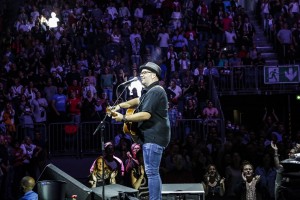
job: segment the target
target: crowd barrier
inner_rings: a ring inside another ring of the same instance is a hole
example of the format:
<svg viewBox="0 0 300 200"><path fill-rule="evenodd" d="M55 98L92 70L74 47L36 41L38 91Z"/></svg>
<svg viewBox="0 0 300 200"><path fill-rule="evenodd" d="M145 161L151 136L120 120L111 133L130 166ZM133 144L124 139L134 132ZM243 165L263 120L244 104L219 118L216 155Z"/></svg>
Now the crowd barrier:
<svg viewBox="0 0 300 200"><path fill-rule="evenodd" d="M250 94L273 93L273 94L280 93L291 93L295 92L299 90L299 82L292 81L288 82L280 82L280 81L271 84L269 83L266 84L266 79L269 75L265 75L265 66L244 65L240 65L241 66L219 67L217 66L213 68L218 70L218 75L212 75L216 88L219 94ZM287 73L290 67L294 67L297 65L284 65L280 66L267 66L270 67L275 67L273 69L286 68ZM278 70L278 74L276 75L279 79L286 75L281 73L284 70ZM299 80L299 72L297 69L297 75L295 79Z"/></svg>
<svg viewBox="0 0 300 200"><path fill-rule="evenodd" d="M17 138L21 141L26 136L35 137L35 133L39 132L42 136L41 139L45 144L49 156L56 156L61 155L76 156L80 157L85 155L102 153L102 144L108 141L114 141L115 136L119 134L123 126L121 123L105 122L103 123L104 127L102 125L96 133L95 131L99 125L99 122L83 122L78 124L66 123L35 124L27 125L17 125ZM178 119L175 125L171 126L171 136L172 140L180 140L184 141L187 135L191 134L198 139L204 142L207 140L212 124L210 120L194 119ZM220 120L216 119L213 126L220 130Z"/></svg>

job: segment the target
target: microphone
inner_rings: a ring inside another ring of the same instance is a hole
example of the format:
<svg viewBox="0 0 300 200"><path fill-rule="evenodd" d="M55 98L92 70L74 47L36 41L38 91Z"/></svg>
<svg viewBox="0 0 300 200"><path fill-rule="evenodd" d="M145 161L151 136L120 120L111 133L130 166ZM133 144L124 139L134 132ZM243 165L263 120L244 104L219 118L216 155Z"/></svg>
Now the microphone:
<svg viewBox="0 0 300 200"><path fill-rule="evenodd" d="M133 82L139 79L136 77L133 78L120 84L119 86L123 86L131 83L132 82Z"/></svg>

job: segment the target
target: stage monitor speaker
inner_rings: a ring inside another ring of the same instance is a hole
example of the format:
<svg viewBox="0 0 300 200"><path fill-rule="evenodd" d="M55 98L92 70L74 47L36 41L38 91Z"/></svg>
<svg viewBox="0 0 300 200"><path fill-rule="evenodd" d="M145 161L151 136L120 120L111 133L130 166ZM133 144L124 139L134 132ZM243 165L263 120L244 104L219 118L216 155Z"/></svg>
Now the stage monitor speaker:
<svg viewBox="0 0 300 200"><path fill-rule="evenodd" d="M181 184L163 184L162 187L162 192L163 200L175 200L179 199L192 200L204 200L205 198L205 194L203 186L201 183L183 183Z"/></svg>
<svg viewBox="0 0 300 200"><path fill-rule="evenodd" d="M38 182L48 181L51 182L50 180L52 180L66 182L65 189L65 198L69 198L73 195L77 195L77 199L84 200L93 200L93 194L92 189L86 186L69 175L58 168L52 164L48 164L44 169L41 174L37 181ZM37 188L34 188L35 191L37 191Z"/></svg>
<svg viewBox="0 0 300 200"><path fill-rule="evenodd" d="M117 200L121 199L122 200L126 200L137 199L138 194L138 190L132 188L117 184L112 184L104 186L104 194L105 200ZM94 193L94 200L102 200L103 194L103 187L97 187L92 189Z"/></svg>

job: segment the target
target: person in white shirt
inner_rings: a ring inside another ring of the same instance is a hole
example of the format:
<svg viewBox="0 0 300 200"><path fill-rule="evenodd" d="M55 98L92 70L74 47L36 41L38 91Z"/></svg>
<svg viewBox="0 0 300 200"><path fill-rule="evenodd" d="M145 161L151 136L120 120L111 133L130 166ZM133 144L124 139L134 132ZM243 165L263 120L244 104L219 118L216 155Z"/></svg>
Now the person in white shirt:
<svg viewBox="0 0 300 200"><path fill-rule="evenodd" d="M118 17L118 12L115 6L115 3L112 1L111 1L109 6L108 6L106 10L111 17L113 21L114 20Z"/></svg>
<svg viewBox="0 0 300 200"><path fill-rule="evenodd" d="M38 155L42 150L42 148L32 143L32 139L30 137L26 136L25 135L23 142L20 146L21 150L22 149L24 156L23 163L25 172L27 172L30 176L35 177L36 177L36 168L35 163L32 162L32 158L37 157Z"/></svg>
<svg viewBox="0 0 300 200"><path fill-rule="evenodd" d="M10 94L13 99L19 98L21 95L23 91L23 85L21 85L19 77L18 79L17 77L14 81L14 85L11 86L10 90Z"/></svg>
<svg viewBox="0 0 300 200"><path fill-rule="evenodd" d="M144 10L142 6L142 3L139 3L137 8L135 9L134 13L134 17L138 19L143 19L144 17Z"/></svg>
<svg viewBox="0 0 300 200"><path fill-rule="evenodd" d="M182 89L181 87L177 85L175 80L171 80L170 82L170 86L167 88L171 91L176 95L171 97L171 101L172 103L177 105L180 97L181 97L182 93Z"/></svg>
<svg viewBox="0 0 300 200"><path fill-rule="evenodd" d="M130 34L130 38L131 46L135 45L135 42L138 40L140 43L142 41L142 37L141 37L140 33L139 33L137 28L134 28L133 33Z"/></svg>
<svg viewBox="0 0 300 200"><path fill-rule="evenodd" d="M168 33L167 32L165 27L163 27L162 26L161 31L158 35L157 41L159 42L159 47L161 48L162 56L163 57L167 56L168 46L169 48L169 42L170 38Z"/></svg>
<svg viewBox="0 0 300 200"><path fill-rule="evenodd" d="M298 0L296 0L292 1L289 5L289 10L290 14L294 16L294 17L298 15L299 15L299 4Z"/></svg>
<svg viewBox="0 0 300 200"><path fill-rule="evenodd" d="M180 68L179 66L181 72L184 72L188 70L189 68L190 70L190 65L191 63L189 59L187 58L187 54L185 54L187 53L183 54L181 59L179 60L179 64Z"/></svg>
<svg viewBox="0 0 300 200"><path fill-rule="evenodd" d="M225 35L226 41L227 46L231 46L234 47L236 42L237 36L235 32L232 28L233 27L229 27L229 30L227 31L225 31Z"/></svg>
<svg viewBox="0 0 300 200"><path fill-rule="evenodd" d="M175 7L175 10L172 12L171 17L171 22L172 20L174 30L179 29L177 28L181 28L181 21L182 17L183 17L179 7Z"/></svg>
<svg viewBox="0 0 300 200"><path fill-rule="evenodd" d="M37 123L42 123L46 122L47 118L47 112L46 112L48 107L48 103L46 99L47 98L42 97L41 92L37 91L36 92L36 97L31 103L32 108L33 112L34 121Z"/></svg>
<svg viewBox="0 0 300 200"><path fill-rule="evenodd" d="M94 85L93 87L92 83L91 85L88 78L86 78L84 83L83 90L83 98L87 98L87 92L90 91L91 91L92 97L96 98L97 96L97 91L95 87Z"/></svg>
<svg viewBox="0 0 300 200"><path fill-rule="evenodd" d="M59 18L56 17L56 13L52 12L51 14L51 18L48 20L48 24L49 28L56 28L58 25L59 20L60 22Z"/></svg>
<svg viewBox="0 0 300 200"><path fill-rule="evenodd" d="M125 16L130 17L131 15L131 14L128 8L122 0L121 5L119 8L119 18L123 19Z"/></svg>

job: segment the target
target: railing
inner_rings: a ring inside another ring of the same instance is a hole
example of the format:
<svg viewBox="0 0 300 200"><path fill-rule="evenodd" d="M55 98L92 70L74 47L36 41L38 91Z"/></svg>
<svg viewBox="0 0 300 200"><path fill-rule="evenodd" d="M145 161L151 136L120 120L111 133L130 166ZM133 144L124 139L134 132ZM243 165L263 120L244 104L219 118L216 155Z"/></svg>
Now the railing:
<svg viewBox="0 0 300 200"><path fill-rule="evenodd" d="M17 125L17 139L22 140L26 136L33 138L36 132L41 133L43 142L47 142L46 148L49 156L57 156L61 155L82 157L80 156L91 154L100 154L102 150L102 142L113 141L116 135L119 134L122 129L123 125L119 123L108 122L104 122L105 128L103 131L103 141L101 141L101 130L93 134L100 122L83 122L79 124L65 123L37 124ZM195 119L179 119L175 125L171 127L171 136L172 140L180 140L184 141L187 135L191 134L201 141L205 143L211 130L211 124L209 120ZM214 119L217 123L213 126L220 132L221 128L219 119Z"/></svg>
<svg viewBox="0 0 300 200"><path fill-rule="evenodd" d="M242 66L220 67L217 66L213 68L219 72L218 76L212 75L217 91L219 95L225 95L246 94L281 94L294 93L299 91L299 83L289 83L267 84L264 83L264 66L242 65ZM285 65L283 66L273 66L276 67L289 67L289 65Z"/></svg>

